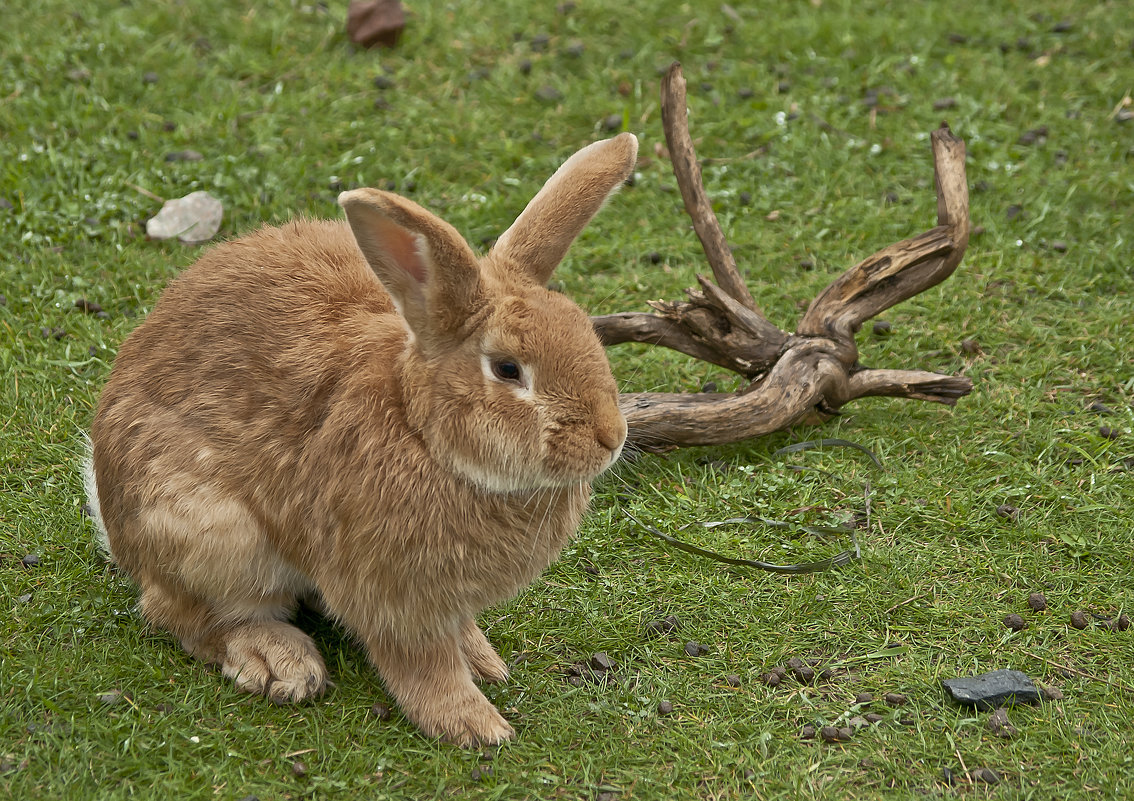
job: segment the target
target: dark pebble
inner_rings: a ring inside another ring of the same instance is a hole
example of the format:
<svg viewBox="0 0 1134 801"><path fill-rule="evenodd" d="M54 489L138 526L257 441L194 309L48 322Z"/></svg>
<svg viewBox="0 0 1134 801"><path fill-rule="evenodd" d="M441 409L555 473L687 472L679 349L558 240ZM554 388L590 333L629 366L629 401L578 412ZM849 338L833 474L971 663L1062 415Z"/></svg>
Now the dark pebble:
<svg viewBox="0 0 1134 801"><path fill-rule="evenodd" d="M815 679L816 674L814 669L809 666L803 666L803 667L795 669L792 672L797 681L807 684L812 683Z"/></svg>
<svg viewBox="0 0 1134 801"><path fill-rule="evenodd" d="M855 704L860 705L872 703L874 700L874 696L868 692L864 692L856 695L855 700Z"/></svg>
<svg viewBox="0 0 1134 801"><path fill-rule="evenodd" d="M1009 722L1007 710L1004 708L998 708L991 714L987 723L987 727L995 736L1006 739L1013 737L1017 732L1016 728Z"/></svg>
<svg viewBox="0 0 1134 801"><path fill-rule="evenodd" d="M1112 409L1101 402L1095 401L1088 405L1087 410L1090 411L1102 414L1115 414Z"/></svg>
<svg viewBox="0 0 1134 801"><path fill-rule="evenodd" d="M576 9L576 3L570 1L561 3L556 8L557 13L561 15L567 15Z"/></svg>
<svg viewBox="0 0 1134 801"><path fill-rule="evenodd" d="M712 393L717 391L718 385L714 381L710 381L703 384L700 391L703 393Z"/></svg>
<svg viewBox="0 0 1134 801"><path fill-rule="evenodd" d="M389 706L383 703L375 703L371 708L371 713L380 720L384 722L390 720L392 714L391 709Z"/></svg>
<svg viewBox="0 0 1134 801"><path fill-rule="evenodd" d="M307 767L303 761L296 761L292 763L291 770L293 775L297 778L302 778L306 776L308 771Z"/></svg>
<svg viewBox="0 0 1134 801"><path fill-rule="evenodd" d="M416 190L417 186L416 182L413 180L407 180L403 186L403 192L413 192Z"/></svg>
<svg viewBox="0 0 1134 801"><path fill-rule="evenodd" d="M532 63L529 59L524 59L519 63L518 68L521 74L526 75L530 74L532 70Z"/></svg>
<svg viewBox="0 0 1134 801"><path fill-rule="evenodd" d="M809 724L802 727L800 735L801 739L814 739L817 732L815 726Z"/></svg>
<svg viewBox="0 0 1134 801"><path fill-rule="evenodd" d="M1062 254L1068 250L1068 242L1061 240L1055 240L1050 243L1051 249Z"/></svg>
<svg viewBox="0 0 1134 801"><path fill-rule="evenodd" d="M24 567L30 569L36 567L40 564L40 558L35 554L27 554L22 558L21 563Z"/></svg>
<svg viewBox="0 0 1134 801"><path fill-rule="evenodd" d="M947 37L949 42L953 44L963 44L968 41L968 37L964 34L953 32L955 33L949 33Z"/></svg>
<svg viewBox="0 0 1134 801"><path fill-rule="evenodd" d="M616 662L605 652L599 652L592 655L589 661L590 666L597 671L609 671L616 668Z"/></svg>
<svg viewBox="0 0 1134 801"><path fill-rule="evenodd" d="M889 335L892 331L892 325L889 321L883 320L878 320L873 323L872 330L875 335L880 336Z"/></svg>
<svg viewBox="0 0 1134 801"><path fill-rule="evenodd" d="M384 184L385 191L397 191L397 183L392 179L387 179Z"/></svg>
<svg viewBox="0 0 1134 801"><path fill-rule="evenodd" d="M579 676L575 675L571 675L567 680L570 685L574 687L582 687L584 683L583 679Z"/></svg>
<svg viewBox="0 0 1134 801"><path fill-rule="evenodd" d="M908 703L908 698L906 695L899 693L886 693L883 698L886 703L891 706L901 706Z"/></svg>
<svg viewBox="0 0 1134 801"><path fill-rule="evenodd" d="M373 80L373 85L380 90L386 90L394 87L395 83L388 75L378 75Z"/></svg>
<svg viewBox="0 0 1134 801"><path fill-rule="evenodd" d="M1073 28L1073 23L1068 20L1064 20L1055 24L1052 28L1052 32L1057 33L1065 33L1070 32Z"/></svg>
<svg viewBox="0 0 1134 801"><path fill-rule="evenodd" d="M961 348L964 353L972 355L981 353L981 347L978 341L971 339L964 339L961 343Z"/></svg>
<svg viewBox="0 0 1134 801"><path fill-rule="evenodd" d="M984 710L991 710L1001 706L1016 705L1039 702L1039 693L1030 677L1020 671L1005 669L1001 669L977 675L945 679L941 683L954 701Z"/></svg>
<svg viewBox="0 0 1134 801"><path fill-rule="evenodd" d="M970 772L969 776L976 780L992 785L1000 783L1000 777L998 773L990 768L979 768Z"/></svg>
<svg viewBox="0 0 1134 801"><path fill-rule="evenodd" d="M1038 685L1042 695L1046 700L1053 701L1060 701L1064 700L1064 695L1061 689L1053 685L1041 684Z"/></svg>
<svg viewBox="0 0 1134 801"><path fill-rule="evenodd" d="M751 193L747 191L741 191L738 196L738 200L741 205L745 206L750 205L752 198Z"/></svg>
<svg viewBox="0 0 1134 801"><path fill-rule="evenodd" d="M1030 594L1028 598L1028 606L1035 611L1044 611L1048 608L1046 598L1042 593L1036 592Z"/></svg>
<svg viewBox="0 0 1134 801"><path fill-rule="evenodd" d="M1048 135L1048 130L1046 126L1040 126L1040 127L1026 131L1018 137L1018 144L1028 146L1044 141Z"/></svg>
<svg viewBox="0 0 1134 801"><path fill-rule="evenodd" d="M835 676L835 670L827 668L829 669L824 669L819 672L818 678L823 681L831 681Z"/></svg>
<svg viewBox="0 0 1134 801"><path fill-rule="evenodd" d="M478 765L472 769L470 776L472 780L477 781L482 780L480 779L491 777L493 774L493 767L486 765Z"/></svg>
<svg viewBox="0 0 1134 801"><path fill-rule="evenodd" d="M175 122L171 121L165 121L162 126L163 132L172 132L176 130L177 126Z"/></svg>
<svg viewBox="0 0 1134 801"><path fill-rule="evenodd" d="M868 721L863 716L857 716L850 718L847 722L849 727L854 730L863 728L869 725Z"/></svg>
<svg viewBox="0 0 1134 801"><path fill-rule="evenodd" d="M738 97L741 99L750 99L755 96L754 90L749 87L741 87L737 92Z"/></svg>
<svg viewBox="0 0 1134 801"><path fill-rule="evenodd" d="M539 34L532 37L529 43L530 49L534 52L543 52L547 50L550 38L547 34Z"/></svg>
<svg viewBox="0 0 1134 801"><path fill-rule="evenodd" d="M1090 619L1086 612L1080 610L1072 613L1070 617L1070 622L1073 627L1080 630L1087 628L1090 622Z"/></svg>
<svg viewBox="0 0 1134 801"><path fill-rule="evenodd" d="M866 714L863 716L868 723L875 724L880 722L884 720L884 716L878 713L871 712Z"/></svg>
<svg viewBox="0 0 1134 801"><path fill-rule="evenodd" d="M781 682L781 677L777 674L773 672L770 672L763 675L762 679L767 686L774 687L778 686Z"/></svg>
<svg viewBox="0 0 1134 801"><path fill-rule="evenodd" d="M585 43L578 41L571 43L566 49L566 53L568 56L576 58L582 56L585 51Z"/></svg>
<svg viewBox="0 0 1134 801"><path fill-rule="evenodd" d="M997 507L996 512L999 516L1011 519L1016 519L1019 515L1019 509L1013 505L1007 504L1003 504Z"/></svg>
<svg viewBox="0 0 1134 801"><path fill-rule="evenodd" d="M1005 215L1007 219L1011 220L1020 215L1023 210L1022 206L1015 204L1011 204L1005 211Z"/></svg>
<svg viewBox="0 0 1134 801"><path fill-rule="evenodd" d="M623 125L623 117L619 114L611 114L604 118L602 124L603 129L608 132L612 132L621 130Z"/></svg>
<svg viewBox="0 0 1134 801"><path fill-rule="evenodd" d="M798 267L803 270L808 271L812 270L815 265L813 261L809 259L800 259L797 263Z"/></svg>
<svg viewBox="0 0 1134 801"><path fill-rule="evenodd" d="M159 80L159 73L152 71L148 71L143 74L142 78L144 83L149 84L156 84Z"/></svg>
<svg viewBox="0 0 1134 801"><path fill-rule="evenodd" d="M1099 430L1100 436L1110 440L1116 440L1121 436L1121 432L1115 429L1105 425L1100 425Z"/></svg>
<svg viewBox="0 0 1134 801"><path fill-rule="evenodd" d="M791 82L787 81L781 81L777 83L777 92L780 94L786 94L790 92L792 87Z"/></svg>
<svg viewBox="0 0 1134 801"><path fill-rule="evenodd" d="M545 102L556 102L562 99L563 95L558 89L549 85L545 85L537 89L535 93L536 98Z"/></svg>
<svg viewBox="0 0 1134 801"><path fill-rule="evenodd" d="M661 254L657 251L653 251L647 254L647 258L651 264L657 264L661 262L662 258Z"/></svg>
<svg viewBox="0 0 1134 801"><path fill-rule="evenodd" d="M742 681L741 677L737 674L730 674L725 677L725 681L729 686L734 688L742 686Z"/></svg>
<svg viewBox="0 0 1134 801"><path fill-rule="evenodd" d="M74 302L74 307L86 313L97 314L103 311L102 307L96 302L87 300L86 298L80 298Z"/></svg>
<svg viewBox="0 0 1134 801"><path fill-rule="evenodd" d="M1130 618L1126 613L1122 613L1115 621L1116 628L1120 631L1127 631L1130 627Z"/></svg>
<svg viewBox="0 0 1134 801"><path fill-rule="evenodd" d="M849 727L845 727L837 728L833 726L825 726L820 729L819 734L820 739L828 743L846 742L853 738L854 731Z"/></svg>
<svg viewBox="0 0 1134 801"><path fill-rule="evenodd" d="M669 615L664 618L651 621L646 624L646 635L652 637L663 636L676 630L679 626L679 621L677 617L673 615Z"/></svg>
<svg viewBox="0 0 1134 801"><path fill-rule="evenodd" d="M664 716L672 714L674 710L673 704L667 700L660 701L657 706L657 713Z"/></svg>
<svg viewBox="0 0 1134 801"><path fill-rule="evenodd" d="M687 656L694 657L702 656L710 651L709 647L703 644L693 641L685 643L684 650Z"/></svg>
<svg viewBox="0 0 1134 801"><path fill-rule="evenodd" d="M1021 631L1027 627L1027 623L1021 615L1013 613L1005 616L1003 620L1004 625L1014 631Z"/></svg>

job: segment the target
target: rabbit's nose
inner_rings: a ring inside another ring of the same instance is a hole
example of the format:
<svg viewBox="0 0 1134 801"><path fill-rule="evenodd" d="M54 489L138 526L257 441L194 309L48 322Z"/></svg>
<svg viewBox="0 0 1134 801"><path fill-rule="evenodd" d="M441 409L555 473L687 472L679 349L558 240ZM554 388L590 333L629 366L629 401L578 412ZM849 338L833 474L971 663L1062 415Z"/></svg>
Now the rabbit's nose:
<svg viewBox="0 0 1134 801"><path fill-rule="evenodd" d="M619 417L607 420L602 420L597 423L595 429L595 436L600 445L612 452L619 450L624 442L627 433L625 421Z"/></svg>

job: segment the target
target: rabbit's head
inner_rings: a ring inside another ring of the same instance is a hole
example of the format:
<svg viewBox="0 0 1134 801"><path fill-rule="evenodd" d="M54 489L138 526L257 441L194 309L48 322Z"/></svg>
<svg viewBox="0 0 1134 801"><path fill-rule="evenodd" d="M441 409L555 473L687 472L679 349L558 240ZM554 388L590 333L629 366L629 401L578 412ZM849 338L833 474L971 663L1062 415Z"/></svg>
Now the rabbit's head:
<svg viewBox="0 0 1134 801"><path fill-rule="evenodd" d="M566 297L544 286L573 240L634 167L638 141L628 133L579 150L557 171L487 255L479 259L453 227L404 197L370 189L347 191L339 197L361 252L393 300L408 331L398 370L405 417L434 459L487 492L508 492L563 487L589 482L619 458L627 426L618 406L618 393L606 356L586 314Z"/></svg>

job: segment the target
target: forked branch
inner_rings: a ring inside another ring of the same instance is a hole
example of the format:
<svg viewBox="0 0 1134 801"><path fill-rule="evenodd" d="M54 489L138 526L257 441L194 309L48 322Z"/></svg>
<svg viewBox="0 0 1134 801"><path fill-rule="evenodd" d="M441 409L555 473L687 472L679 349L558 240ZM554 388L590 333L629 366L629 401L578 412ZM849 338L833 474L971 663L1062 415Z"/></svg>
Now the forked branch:
<svg viewBox="0 0 1134 801"><path fill-rule="evenodd" d="M816 410L829 415L851 400L866 396L889 396L953 404L973 388L969 378L914 370L875 370L860 366L854 336L864 321L946 279L958 267L967 246L970 226L964 143L944 125L931 135L938 205L937 226L918 236L887 246L845 272L814 299L791 335L764 318L743 281L702 185L700 170L689 133L684 79L676 62L662 81L662 114L667 142L681 194L717 283L698 275L700 289L687 289L687 301L650 302L655 314L625 313L591 318L605 345L633 341L660 345L735 371L752 381L742 392L727 394L632 393L623 395L622 406L629 422L631 442L644 449L730 443L784 429Z"/></svg>

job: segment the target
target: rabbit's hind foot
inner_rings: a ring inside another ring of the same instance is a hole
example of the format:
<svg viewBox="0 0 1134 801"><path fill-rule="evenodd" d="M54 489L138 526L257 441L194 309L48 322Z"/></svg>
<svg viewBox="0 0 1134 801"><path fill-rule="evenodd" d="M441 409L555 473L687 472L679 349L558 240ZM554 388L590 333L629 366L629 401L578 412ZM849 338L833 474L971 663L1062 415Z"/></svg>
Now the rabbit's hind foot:
<svg viewBox="0 0 1134 801"><path fill-rule="evenodd" d="M224 647L223 657L220 661L222 673L233 680L240 689L257 694L263 694L276 704L296 703L322 695L329 681L324 662L313 641L308 635L289 623L273 620L238 623L219 635Z"/></svg>

